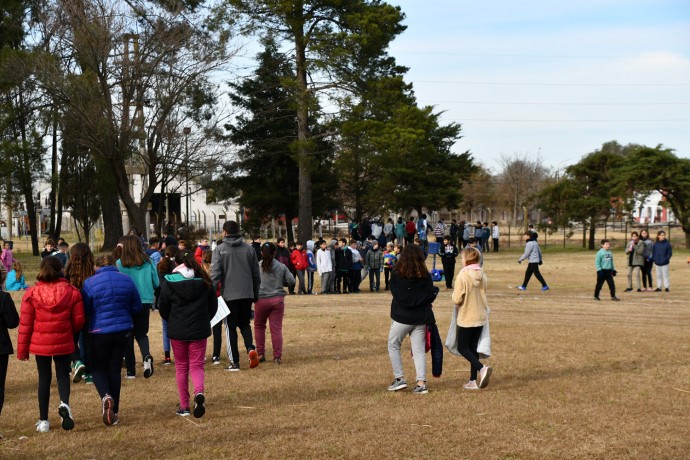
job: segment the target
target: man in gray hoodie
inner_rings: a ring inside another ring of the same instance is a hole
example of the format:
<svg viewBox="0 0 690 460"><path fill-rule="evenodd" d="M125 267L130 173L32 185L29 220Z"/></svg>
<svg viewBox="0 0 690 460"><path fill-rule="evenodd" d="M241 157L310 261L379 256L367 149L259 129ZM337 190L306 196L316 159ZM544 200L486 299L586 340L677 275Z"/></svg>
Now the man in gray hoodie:
<svg viewBox="0 0 690 460"><path fill-rule="evenodd" d="M226 221L223 226L224 237L221 244L217 245L213 251L211 265L211 278L214 284L221 283L221 295L227 304L231 314L227 320L227 331L231 349L230 364L226 370L233 371L240 371L237 328L240 329L250 360L250 368L256 367L258 363L258 355L253 344L252 330L250 324L252 303L258 299L261 280L258 261L255 250L248 244L244 242L239 230L239 224L234 221Z"/></svg>

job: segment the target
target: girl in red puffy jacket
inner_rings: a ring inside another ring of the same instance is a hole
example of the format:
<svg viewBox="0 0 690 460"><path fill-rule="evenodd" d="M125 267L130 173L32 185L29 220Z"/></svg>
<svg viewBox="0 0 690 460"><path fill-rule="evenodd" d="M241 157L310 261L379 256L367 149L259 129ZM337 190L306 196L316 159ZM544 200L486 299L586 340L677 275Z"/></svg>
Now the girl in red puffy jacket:
<svg viewBox="0 0 690 460"><path fill-rule="evenodd" d="M305 280L304 273L308 266L308 261L307 254L302 242L299 241L295 243L295 249L291 253L290 260L295 270L299 283L299 287L298 294L307 294L307 290L305 284Z"/></svg>
<svg viewBox="0 0 690 460"><path fill-rule="evenodd" d="M23 361L29 360L29 353L34 354L39 376L38 394L40 418L36 425L39 432L49 432L48 410L52 377L51 361L55 363L56 380L61 401L58 412L62 420L62 429L69 430L75 427L69 403L70 391L70 356L74 349L73 335L83 327L85 321L84 310L80 291L71 285L62 276L62 263L55 257L45 257L41 263L36 285L28 289L22 300L18 335L17 358Z"/></svg>

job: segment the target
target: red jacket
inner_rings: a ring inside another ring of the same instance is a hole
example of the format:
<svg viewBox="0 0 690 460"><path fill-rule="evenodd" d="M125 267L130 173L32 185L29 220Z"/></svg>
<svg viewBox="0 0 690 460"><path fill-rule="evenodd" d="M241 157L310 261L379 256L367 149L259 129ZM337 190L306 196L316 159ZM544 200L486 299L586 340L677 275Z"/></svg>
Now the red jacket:
<svg viewBox="0 0 690 460"><path fill-rule="evenodd" d="M208 246L204 246L200 245L196 248L194 256L196 261L197 261L201 266L203 262L202 258L203 254L204 253L202 252L206 250L211 248Z"/></svg>
<svg viewBox="0 0 690 460"><path fill-rule="evenodd" d="M291 252L290 259L292 264L295 270L305 270L308 266L308 261L306 251L300 251L296 249Z"/></svg>
<svg viewBox="0 0 690 460"><path fill-rule="evenodd" d="M71 354L74 350L74 340L73 335L83 328L85 321L84 310L80 291L71 285L64 279L60 279L54 282L38 282L26 291L21 304L20 321L17 344L17 359L27 359L30 353L41 356L51 356Z"/></svg>

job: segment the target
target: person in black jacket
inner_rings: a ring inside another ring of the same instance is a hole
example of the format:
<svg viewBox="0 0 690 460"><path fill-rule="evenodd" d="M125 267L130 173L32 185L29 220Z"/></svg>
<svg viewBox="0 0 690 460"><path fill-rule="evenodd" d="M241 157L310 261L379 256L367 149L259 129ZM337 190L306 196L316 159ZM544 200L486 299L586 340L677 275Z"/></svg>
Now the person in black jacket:
<svg viewBox="0 0 690 460"><path fill-rule="evenodd" d="M6 292L0 291L0 412L1 414L4 402L6 376L8 367L9 355L14 354L14 350L12 344L8 331L8 329L16 328L19 324L19 317L14 303L10 295Z"/></svg>
<svg viewBox="0 0 690 460"><path fill-rule="evenodd" d="M458 249L452 240L452 236L446 235L443 239L443 245L439 247L439 254L440 254L443 267L446 286L448 290L452 289L452 284L455 273L455 269L456 259L458 255Z"/></svg>
<svg viewBox="0 0 690 460"><path fill-rule="evenodd" d="M205 414L204 377L204 364L207 340L211 333L211 319L215 316L217 309L217 300L210 276L199 265L190 251L179 251L176 257L177 266L170 275L164 276L159 301L160 316L168 322L168 334L175 359L176 377L180 402L180 407L176 414L187 417L190 413L189 376L190 372L194 388L194 405L193 414L197 419Z"/></svg>
<svg viewBox="0 0 690 460"><path fill-rule="evenodd" d="M429 272L425 264L423 250L417 245L407 245L404 249L398 262L393 270L390 286L393 297L391 305L391 315L392 322L388 339L388 349L395 379L388 389L390 391L397 391L408 387L404 377L401 353L401 343L405 336L409 334L411 339L413 356L416 372L416 386L412 392L416 394L428 394L426 383L426 363L425 348L427 325L436 323L432 308L432 304L438 292L438 288L434 286Z"/></svg>

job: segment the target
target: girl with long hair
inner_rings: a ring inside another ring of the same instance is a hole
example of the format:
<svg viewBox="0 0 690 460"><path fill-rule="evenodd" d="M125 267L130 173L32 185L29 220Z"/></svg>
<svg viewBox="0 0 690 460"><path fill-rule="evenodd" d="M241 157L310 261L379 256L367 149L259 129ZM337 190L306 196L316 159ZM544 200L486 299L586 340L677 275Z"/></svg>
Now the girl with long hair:
<svg viewBox="0 0 690 460"><path fill-rule="evenodd" d="M64 272L66 278L70 284L79 290L81 290L86 279L94 275L95 271L95 266L93 254L88 245L82 242L73 245L70 249L70 254ZM74 335L75 349L72 355L72 383L78 383L84 378L85 382L89 384L93 383L90 368L90 351L89 336L87 331L83 330Z"/></svg>
<svg viewBox="0 0 690 460"><path fill-rule="evenodd" d="M127 378L136 378L136 361L134 349L134 338L137 342L143 358L144 375L145 379L151 377L154 371L153 358L150 353L149 340L148 336L150 311L154 300L154 291L160 284L157 271L151 260L144 252L139 238L133 235L129 235L122 238L118 244L116 251L120 253L116 265L119 271L130 276L137 287L142 303L142 311L133 317L133 333L130 337L125 356L127 371Z"/></svg>
<svg viewBox="0 0 690 460"><path fill-rule="evenodd" d="M177 414L181 416L188 416L190 411L189 377L190 373L194 389L194 405L192 413L197 419L205 414L204 375L204 364L207 340L211 333L210 322L217 310L217 302L216 293L209 275L196 261L191 251L178 251L175 261L177 265L171 274L164 276L159 299L159 311L162 318L168 321L168 332L175 360L176 377L180 404Z"/></svg>
<svg viewBox="0 0 690 460"><path fill-rule="evenodd" d="M176 246L169 246L165 248L164 258L163 256L157 266L159 281L161 284L164 276L172 273L177 264L175 260L180 248ZM172 361L170 355L171 347L167 332L168 332L168 324L166 320L161 317L162 327L162 337L164 353L164 358L163 365L170 365ZM160 296L160 285L156 290L156 297Z"/></svg>
<svg viewBox="0 0 690 460"><path fill-rule="evenodd" d="M74 429L74 420L69 406L70 390L70 358L74 350L74 335L83 328L85 320L82 297L78 289L70 285L63 276L63 268L59 259L48 255L41 262L36 285L28 289L22 299L18 337L17 354L19 360L28 361L30 353L34 354L38 373L38 386L39 418L35 428L40 432L48 432L50 428L48 413L52 375L52 365L54 361L58 391L61 402L57 410L62 420L62 428L66 430Z"/></svg>
<svg viewBox="0 0 690 460"><path fill-rule="evenodd" d="M435 318L432 308L432 304L438 292L438 288L434 287L431 276L426 266L424 252L420 246L408 244L403 250L399 260L393 269L390 285L390 289L393 296L391 307L391 315L392 322L388 338L388 345L389 357L393 368L394 380L388 388L389 391L397 391L407 388L407 383L404 377L403 365L401 355L401 343L405 336L409 335L412 343L413 358L416 371L416 385L412 393L419 394L428 394L426 383L426 360L425 349L427 324L435 324Z"/></svg>
<svg viewBox="0 0 690 460"><path fill-rule="evenodd" d="M9 272L5 283L5 287L7 291L16 291L25 290L29 287L26 284L21 263L17 260L12 261L12 268Z"/></svg>
<svg viewBox="0 0 690 460"><path fill-rule="evenodd" d="M212 327L213 341L212 365L221 365L220 356L222 344L222 329L224 325L226 329L226 341L229 357L231 354L230 348L230 343L228 339L229 334L227 321L227 317ZM211 264L213 251L210 249L206 249L202 251L201 258L201 266L204 271L210 275L211 271ZM220 298L220 282L216 287L216 296ZM197 259L196 254L195 255L195 259Z"/></svg>
<svg viewBox="0 0 690 460"><path fill-rule="evenodd" d="M256 344L256 350L259 356L259 362L265 362L265 334L267 320L270 327L273 350L273 362L281 365L283 344L282 325L285 307L284 300L286 294L284 286L294 290L295 278L287 267L276 259L277 247L272 243L267 242L262 245L260 268L261 281L258 299L255 305L254 329Z"/></svg>

